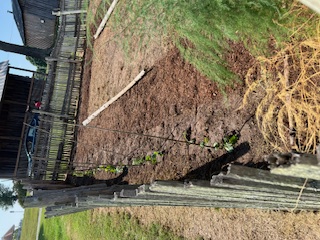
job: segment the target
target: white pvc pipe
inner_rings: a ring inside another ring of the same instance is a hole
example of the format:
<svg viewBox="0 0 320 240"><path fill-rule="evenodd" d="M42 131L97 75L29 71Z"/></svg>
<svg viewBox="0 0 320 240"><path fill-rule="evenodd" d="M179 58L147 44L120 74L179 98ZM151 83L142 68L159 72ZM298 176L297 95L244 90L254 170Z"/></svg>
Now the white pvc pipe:
<svg viewBox="0 0 320 240"><path fill-rule="evenodd" d="M304 4L310 8L318 13L320 13L320 1L318 0L300 0L300 2Z"/></svg>
<svg viewBox="0 0 320 240"><path fill-rule="evenodd" d="M104 27L105 27L106 23L108 20L118 1L119 0L114 0L110 6L105 16L99 26L94 36L94 39L97 39Z"/></svg>
<svg viewBox="0 0 320 240"><path fill-rule="evenodd" d="M126 87L115 96L109 100L109 101L104 104L97 110L93 113L85 120L81 123L85 126L87 125L97 116L110 105L115 101L118 99L127 91L133 86L143 77L146 72L145 70L142 70L136 77L133 81L129 83Z"/></svg>

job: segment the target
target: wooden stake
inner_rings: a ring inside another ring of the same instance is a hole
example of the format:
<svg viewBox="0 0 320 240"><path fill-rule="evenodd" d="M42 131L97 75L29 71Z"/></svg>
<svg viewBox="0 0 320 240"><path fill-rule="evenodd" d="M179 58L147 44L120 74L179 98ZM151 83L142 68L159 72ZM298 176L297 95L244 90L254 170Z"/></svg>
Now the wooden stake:
<svg viewBox="0 0 320 240"><path fill-rule="evenodd" d="M114 0L110 6L105 16L99 26L94 36L94 39L97 39L101 32L104 28L110 16L116 5L118 1L119 0Z"/></svg>
<svg viewBox="0 0 320 240"><path fill-rule="evenodd" d="M145 75L146 71L144 70L142 70L136 77L133 81L129 83L126 87L115 96L112 98L98 109L98 110L93 113L84 121L81 123L85 126L88 125L90 122L104 110L109 106L115 101L118 99L125 93L133 86Z"/></svg>
<svg viewBox="0 0 320 240"><path fill-rule="evenodd" d="M286 88L288 92L286 97L286 101L288 113L289 131L289 140L291 149L292 149L296 148L295 143L295 133L292 114L291 111L292 111L291 104L291 97L289 89L290 85L289 78L289 68L288 59L288 55L286 54L284 58L284 72L285 88Z"/></svg>

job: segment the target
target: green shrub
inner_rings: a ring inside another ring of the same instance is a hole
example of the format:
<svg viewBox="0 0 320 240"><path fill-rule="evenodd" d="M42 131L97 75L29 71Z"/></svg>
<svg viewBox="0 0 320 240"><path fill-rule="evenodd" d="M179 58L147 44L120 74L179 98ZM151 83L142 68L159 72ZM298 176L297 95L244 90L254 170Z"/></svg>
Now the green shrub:
<svg viewBox="0 0 320 240"><path fill-rule="evenodd" d="M34 58L29 56L26 56L26 58L29 62L35 66L40 69L46 69L47 65L45 61L41 59Z"/></svg>

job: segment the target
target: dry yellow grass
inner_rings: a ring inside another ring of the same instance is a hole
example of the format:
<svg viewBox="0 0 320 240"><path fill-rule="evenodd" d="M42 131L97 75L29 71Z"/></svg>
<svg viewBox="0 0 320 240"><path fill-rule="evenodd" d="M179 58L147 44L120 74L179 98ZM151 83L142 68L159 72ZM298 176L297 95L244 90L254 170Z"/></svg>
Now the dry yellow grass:
<svg viewBox="0 0 320 240"><path fill-rule="evenodd" d="M294 149L300 152L304 152L315 153L317 144L319 144L320 136L320 94L319 90L320 84L320 27L319 20L317 20L316 35L303 40L303 36L299 35L298 39L293 38L286 46L274 56L270 58L258 57L258 66L261 76L258 81L251 81L250 76L257 66L249 70L246 81L248 88L243 101L243 106L246 105L251 97L256 94L263 96L256 110L256 118L260 129L266 141L272 145L278 151L287 151ZM302 30L300 26L298 29L293 31L293 37L297 36L297 32ZM294 136L295 140L290 143L290 133ZM315 18L320 19L313 14L310 19Z"/></svg>
<svg viewBox="0 0 320 240"><path fill-rule="evenodd" d="M228 240L233 239L281 240L285 239L292 240L298 239L313 240L320 239L320 214L307 212L294 213L290 212L285 213L280 211L271 211L252 209L220 209L192 207L158 207L138 207L116 208L102 208L94 210L94 214L105 214L119 212L126 212L139 220L141 224L148 226L154 223L158 223L171 230L176 234L182 236L186 239L224 239Z"/></svg>

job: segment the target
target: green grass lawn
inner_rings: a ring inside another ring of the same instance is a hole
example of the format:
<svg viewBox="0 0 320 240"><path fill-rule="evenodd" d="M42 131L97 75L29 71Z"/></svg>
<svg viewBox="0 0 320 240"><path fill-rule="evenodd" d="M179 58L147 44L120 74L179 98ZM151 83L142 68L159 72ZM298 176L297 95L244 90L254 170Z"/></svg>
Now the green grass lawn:
<svg viewBox="0 0 320 240"><path fill-rule="evenodd" d="M164 240L171 239L182 239L158 225L156 223L149 228L140 225L136 219L132 218L128 215L122 214L113 214L109 215L101 214L97 214L93 215L93 211L84 211L84 212L46 219L44 217L44 211L42 211L39 240L65 240L74 239L81 240L96 239L94 240L103 239L121 240L124 239L147 239L145 240L154 239ZM37 208L30 208L25 210L25 212L22 227L21 240L25 240L36 239L37 224L39 209Z"/></svg>
<svg viewBox="0 0 320 240"><path fill-rule="evenodd" d="M155 224L150 229L140 225L138 221L125 214L113 214L109 215L103 214L97 214L93 215L93 211L82 212L48 219L43 219L40 230L39 240L63 240L74 239L81 240L96 239L94 240L103 239L121 240L126 238L127 240L134 239L145 240L154 239L164 240L171 239L182 239L170 232Z"/></svg>
<svg viewBox="0 0 320 240"><path fill-rule="evenodd" d="M27 240L36 239L36 235L38 218L39 208L29 208L25 209L22 226L21 239L22 240Z"/></svg>

